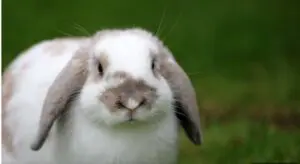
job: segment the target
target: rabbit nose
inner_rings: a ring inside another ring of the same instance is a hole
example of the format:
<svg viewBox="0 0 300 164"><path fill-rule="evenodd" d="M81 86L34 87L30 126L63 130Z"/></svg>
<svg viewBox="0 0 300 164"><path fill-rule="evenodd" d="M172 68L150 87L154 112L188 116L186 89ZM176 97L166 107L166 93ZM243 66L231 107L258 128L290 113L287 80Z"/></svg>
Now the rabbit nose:
<svg viewBox="0 0 300 164"><path fill-rule="evenodd" d="M119 109L120 108L125 108L133 111L142 106L146 103L146 99L145 98L137 99L130 98L123 100L121 99L116 102L116 103Z"/></svg>

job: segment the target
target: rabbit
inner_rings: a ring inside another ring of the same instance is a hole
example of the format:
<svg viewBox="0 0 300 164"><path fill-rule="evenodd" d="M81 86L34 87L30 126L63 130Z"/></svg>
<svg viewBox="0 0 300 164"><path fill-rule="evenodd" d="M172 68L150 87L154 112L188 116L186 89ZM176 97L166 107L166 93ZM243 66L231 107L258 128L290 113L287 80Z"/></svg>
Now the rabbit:
<svg viewBox="0 0 300 164"><path fill-rule="evenodd" d="M172 53L157 36L146 29L135 27L131 28L102 29L87 37L64 37L45 40L35 44L19 55L5 70L2 83L3 90L2 95L2 145L4 164L159 164L176 164L178 160L178 139L180 128L182 127L188 139L195 145L201 145L203 140L200 122L200 117L195 90L188 76L178 63Z"/></svg>

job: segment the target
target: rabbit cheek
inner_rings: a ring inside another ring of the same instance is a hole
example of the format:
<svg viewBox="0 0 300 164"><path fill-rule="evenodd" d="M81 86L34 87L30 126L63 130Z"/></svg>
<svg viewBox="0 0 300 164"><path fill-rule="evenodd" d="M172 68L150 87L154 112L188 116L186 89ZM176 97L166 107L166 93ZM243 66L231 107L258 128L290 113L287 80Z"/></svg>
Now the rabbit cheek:
<svg viewBox="0 0 300 164"><path fill-rule="evenodd" d="M79 100L80 110L87 119L93 122L97 122L98 123L102 121L105 114L105 110L103 104L100 103L98 97L100 91L101 93L101 88L99 88L99 85L95 83L88 83L90 84L86 85L82 88Z"/></svg>
<svg viewBox="0 0 300 164"><path fill-rule="evenodd" d="M156 89L157 95L156 99L153 102L151 106L151 116L159 118L160 117L164 117L167 113L171 113L173 112L172 108L173 96L171 89L166 81L162 78L160 78Z"/></svg>

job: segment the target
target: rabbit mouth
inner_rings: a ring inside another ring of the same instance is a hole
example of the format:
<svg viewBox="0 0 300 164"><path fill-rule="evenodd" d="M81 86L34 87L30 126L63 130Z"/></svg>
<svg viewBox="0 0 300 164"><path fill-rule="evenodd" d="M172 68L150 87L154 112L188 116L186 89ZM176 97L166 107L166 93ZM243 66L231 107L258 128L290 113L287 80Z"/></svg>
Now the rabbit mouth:
<svg viewBox="0 0 300 164"><path fill-rule="evenodd" d="M115 125L114 127L118 129L118 128L125 129L129 129L144 128L152 124L149 123L149 122L133 118L128 118L128 119L120 123Z"/></svg>
<svg viewBox="0 0 300 164"><path fill-rule="evenodd" d="M126 122L130 124L134 124L138 122L139 122L139 121L133 118L129 118Z"/></svg>
<svg viewBox="0 0 300 164"><path fill-rule="evenodd" d="M144 121L143 121L133 117L134 116L129 116L131 117L127 117L129 118L124 122L132 124L146 122Z"/></svg>
<svg viewBox="0 0 300 164"><path fill-rule="evenodd" d="M138 123L145 122L141 120L139 120L139 119L134 116L136 115L131 115L133 114L127 116L129 117L124 121L127 123L133 124Z"/></svg>
<svg viewBox="0 0 300 164"><path fill-rule="evenodd" d="M130 116L127 121L128 122L135 122L137 120L135 119L131 116Z"/></svg>

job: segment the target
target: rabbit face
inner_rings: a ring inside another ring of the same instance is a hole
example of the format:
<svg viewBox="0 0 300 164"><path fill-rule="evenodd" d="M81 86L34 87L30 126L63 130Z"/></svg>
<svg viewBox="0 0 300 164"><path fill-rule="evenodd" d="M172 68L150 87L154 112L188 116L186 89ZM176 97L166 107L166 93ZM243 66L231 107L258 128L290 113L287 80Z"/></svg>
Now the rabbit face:
<svg viewBox="0 0 300 164"><path fill-rule="evenodd" d="M92 122L103 123L110 125L125 123L129 123L144 122L142 123L157 121L166 115L172 108L172 92L166 80L159 74L159 48L155 42L149 37L141 36L142 35L123 32L122 34L106 37L102 37L101 40L96 40L90 52L89 73L86 84L83 87L80 98L80 103L84 113Z"/></svg>

